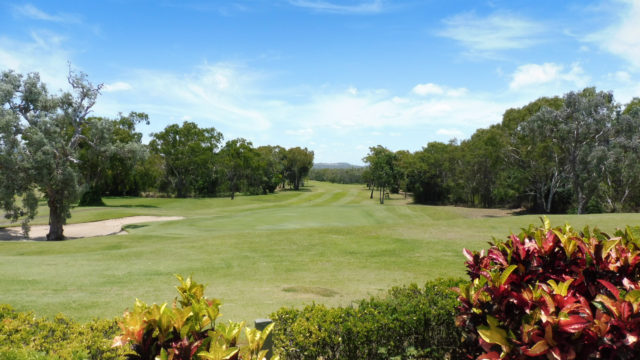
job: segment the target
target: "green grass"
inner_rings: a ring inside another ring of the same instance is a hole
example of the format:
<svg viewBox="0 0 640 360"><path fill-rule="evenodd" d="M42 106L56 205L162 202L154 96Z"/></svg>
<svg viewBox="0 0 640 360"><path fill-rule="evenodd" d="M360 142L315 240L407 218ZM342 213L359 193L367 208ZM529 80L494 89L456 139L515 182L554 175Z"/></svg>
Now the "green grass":
<svg viewBox="0 0 640 360"><path fill-rule="evenodd" d="M61 242L0 242L0 303L9 303L19 310L33 310L40 315L51 315L60 312L79 320L115 317L134 304L135 297L147 302L171 301L176 295L174 274L194 275L195 280L207 284L207 296L222 299L224 318L249 321L263 317L282 306L301 305L314 301L331 305L345 305L356 299L378 294L392 286L413 282L421 283L439 277L464 276L462 248L481 249L494 237L503 238L530 223L539 223L538 216L502 216L502 211L447 207L411 205L398 195L380 206L362 186L310 182L308 191L297 192L287 191L265 196L239 196L233 201L227 198L203 199L105 198L107 207L75 208L70 223L138 215L181 215L185 220L129 226L129 235L80 239ZM598 215L559 215L550 217L554 226L568 222L578 229L589 223L607 231L626 225L640 224L640 214L602 214ZM46 223L47 213L44 207L35 223Z"/></svg>

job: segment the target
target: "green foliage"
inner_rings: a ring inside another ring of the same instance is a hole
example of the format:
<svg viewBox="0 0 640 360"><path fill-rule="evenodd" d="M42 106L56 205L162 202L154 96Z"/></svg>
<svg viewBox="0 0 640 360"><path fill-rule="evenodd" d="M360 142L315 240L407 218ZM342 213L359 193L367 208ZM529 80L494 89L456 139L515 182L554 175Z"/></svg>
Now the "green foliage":
<svg viewBox="0 0 640 360"><path fill-rule="evenodd" d="M84 179L85 191L80 200L79 206L100 206L104 205L101 198L103 194L114 195L138 195L143 188L138 179L142 164L148 158L148 150L141 142L142 134L135 131L136 125L140 123L149 124L148 114L132 112L126 116L121 114L118 119L95 118L95 117L88 118L82 134L88 140L80 145L79 156L79 167Z"/></svg>
<svg viewBox="0 0 640 360"><path fill-rule="evenodd" d="M164 188L171 193L175 192L178 197L185 197L193 195L210 195L215 194L217 185L215 175L215 166L214 155L220 144L223 135L214 128L200 128L196 123L185 121L181 126L174 124L168 126L161 132L152 134L153 138L149 145L152 152L161 156L164 160Z"/></svg>
<svg viewBox="0 0 640 360"><path fill-rule="evenodd" d="M234 199L236 192L249 190L250 185L250 181L253 175L260 172L259 163L259 158L260 154L252 147L252 143L244 139L240 138L231 140L226 142L225 146L221 149L217 155L220 165L220 172L227 183L231 194L231 199Z"/></svg>
<svg viewBox="0 0 640 360"><path fill-rule="evenodd" d="M448 144L432 143L407 157L406 152L398 151L394 156L406 158L397 163L411 164L405 169L406 189L412 192L416 203L463 204L467 206L525 208L533 212L557 213L616 212L640 209L640 102L637 98L625 106L615 103L612 93L586 88L579 92L569 92L562 97L540 98L521 108L506 110L502 122L485 129L479 129L468 139L459 144L454 140ZM376 159L374 148L379 153L383 147L371 148L368 158ZM372 167L370 177L375 182L379 171ZM397 171L396 177L401 184L404 171Z"/></svg>
<svg viewBox="0 0 640 360"><path fill-rule="evenodd" d="M233 323L216 325L216 320L220 315L219 309L221 304L218 299L209 299L204 296L204 285L194 282L190 277L184 278L177 274L180 285L176 287L180 297L175 299L171 307L166 303L160 305L154 304L150 306L136 299L133 311L125 313L119 325L121 329L120 335L114 338L114 347L129 347L131 350L126 359L152 360L156 359L171 360L203 359L216 360L261 360L266 352L262 347L273 326L269 326L262 331L254 329L245 329L248 346L239 347L238 340L245 323Z"/></svg>
<svg viewBox="0 0 640 360"><path fill-rule="evenodd" d="M369 165L369 171L368 176L371 181L371 198L373 195L373 186L378 187L379 191L379 200L381 204L384 204L385 194L385 189L397 192L399 185L399 173L396 167L396 157L395 153L384 147L379 145L375 147L370 147L369 152L363 161Z"/></svg>
<svg viewBox="0 0 640 360"><path fill-rule="evenodd" d="M87 140L82 131L88 124L87 117L95 103L101 87L90 84L85 74L77 74L70 71L68 78L73 93L65 92L58 95L50 95L37 73L30 73L26 77L7 70L0 75L0 130L3 143L0 149L1 181L0 202L7 211L8 217L15 221L19 216L27 215L22 227L28 231L27 222L35 216L37 203L34 194L36 188L45 196L49 207L49 220L50 230L47 236L47 240L60 240L64 238L63 225L70 216L70 207L79 197L79 173L77 165L79 145ZM24 209L17 206L14 199L22 195ZM18 171L18 174L10 174L9 171Z"/></svg>
<svg viewBox="0 0 640 360"><path fill-rule="evenodd" d="M385 297L359 301L354 306L331 308L316 304L310 305L301 310L290 308L283 308L271 315L276 325L274 329L274 347L283 359L378 359L401 358L405 359L426 358L438 359L443 358L458 359L461 334L454 321L456 297L451 288L460 284L459 280L438 280L429 282L422 289L415 285L392 288Z"/></svg>
<svg viewBox="0 0 640 360"><path fill-rule="evenodd" d="M320 169L312 168L309 173L309 180L324 181L341 184L363 184L366 182L362 175L366 168L364 167L355 167L351 168L326 168Z"/></svg>
<svg viewBox="0 0 640 360"><path fill-rule="evenodd" d="M284 155L284 171L285 177L289 183L289 184L293 186L294 190L299 190L303 180L308 174L313 165L314 156L314 152L307 149L307 148L294 147L289 149L288 149Z"/></svg>
<svg viewBox="0 0 640 360"><path fill-rule="evenodd" d="M623 231L619 230L612 236L586 227L581 233L568 226L553 228L545 217L542 227L529 226L518 235L511 235L508 240L495 242L486 253L465 250L468 272L471 282L460 286L459 291L461 304L457 321L466 334L469 355L481 359L638 359L640 352L640 228L627 228Z"/></svg>
<svg viewBox="0 0 640 360"><path fill-rule="evenodd" d="M0 305L0 359L32 360L41 359L121 359L122 352L117 349L111 348L111 340L118 330L116 320L95 320L85 324L79 324L59 314L52 319L38 318L31 312L27 313L17 312L7 305Z"/></svg>

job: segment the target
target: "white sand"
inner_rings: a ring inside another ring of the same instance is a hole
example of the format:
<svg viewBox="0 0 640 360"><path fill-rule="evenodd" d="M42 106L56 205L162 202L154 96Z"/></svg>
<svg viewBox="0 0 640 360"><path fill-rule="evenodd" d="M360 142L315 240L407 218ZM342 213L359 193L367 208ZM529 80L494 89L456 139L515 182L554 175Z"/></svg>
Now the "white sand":
<svg viewBox="0 0 640 360"><path fill-rule="evenodd" d="M178 216L134 216L122 218L114 219L93 222L64 225L64 236L67 238L81 238L121 234L127 234L122 228L126 225L137 223L167 221L180 220L185 218ZM46 235L49 230L49 225L33 225L30 230L29 239L24 238L22 232L21 227L11 227L0 229L0 240L32 240L39 241L46 240Z"/></svg>

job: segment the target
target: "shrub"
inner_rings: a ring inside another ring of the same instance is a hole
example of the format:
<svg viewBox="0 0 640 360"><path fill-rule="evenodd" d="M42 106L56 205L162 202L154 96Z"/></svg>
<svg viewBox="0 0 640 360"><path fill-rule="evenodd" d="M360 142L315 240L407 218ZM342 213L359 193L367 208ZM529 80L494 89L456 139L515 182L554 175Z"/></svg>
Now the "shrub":
<svg viewBox="0 0 640 360"><path fill-rule="evenodd" d="M117 349L111 349L111 340L118 330L115 320L95 320L86 324L80 324L61 315L57 315L52 319L38 318L31 312L17 312L11 307L7 305L0 305L0 359L117 359L120 353Z"/></svg>
<svg viewBox="0 0 640 360"><path fill-rule="evenodd" d="M133 311L125 313L120 324L121 334L114 338L114 347L129 347L131 350L126 359L155 360L155 359L168 360L206 359L211 360L262 360L268 351L261 348L274 325L269 325L263 331L245 328L247 346L239 347L238 342L244 323L215 324L219 314L220 300L204 298L204 286L195 282L189 277L185 279L177 274L180 285L176 287L181 299L175 299L172 306L154 304L150 306L136 299Z"/></svg>
<svg viewBox="0 0 640 360"><path fill-rule="evenodd" d="M531 225L518 235L511 235L507 241L493 243L487 253L464 251L468 260L466 264L471 281L459 288L461 304L457 321L466 334L469 355L481 359L640 359L640 258L638 228L618 231L612 237L596 229L578 232L569 226L551 228L549 220L544 218L542 227L537 228Z"/></svg>
<svg viewBox="0 0 640 360"><path fill-rule="evenodd" d="M284 359L365 359L414 358L453 359L460 358L460 344L461 332L455 325L456 294L450 288L461 283L457 280L440 280L428 282L423 289L415 285L392 288L386 297L359 301L355 306L331 308L316 304L307 306L303 309L283 308L271 315L275 323L274 334L274 349Z"/></svg>

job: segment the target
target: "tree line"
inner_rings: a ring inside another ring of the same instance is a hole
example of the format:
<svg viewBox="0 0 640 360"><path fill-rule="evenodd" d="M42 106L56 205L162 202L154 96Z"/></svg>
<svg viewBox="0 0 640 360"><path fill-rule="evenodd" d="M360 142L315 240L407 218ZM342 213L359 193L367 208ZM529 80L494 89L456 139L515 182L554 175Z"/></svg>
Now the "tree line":
<svg viewBox="0 0 640 360"><path fill-rule="evenodd" d="M640 98L635 98L627 104L616 103L612 93L586 88L578 92L570 92L561 97L542 97L520 108L509 109L504 113L501 123L477 131L467 140L460 142L454 139L447 143L431 142L417 152L399 151L393 152L382 146L371 147L364 161L369 165L363 179L373 188L380 189L380 202L384 202L384 191L397 192L401 190L413 193L415 202L433 204L455 204L478 207L499 207L522 208L532 212L557 213L570 213L635 211L640 208Z"/></svg>
<svg viewBox="0 0 640 360"><path fill-rule="evenodd" d="M0 203L7 218L14 222L21 220L24 232L28 235L29 223L36 214L39 199L44 198L49 208L49 230L47 241L64 239L63 226L69 217L71 205L102 205L102 196L136 196L149 192L178 197L229 196L233 199L236 193L266 194L287 186L295 190L299 189L313 164L314 153L306 148L295 147L287 149L280 146L254 146L251 142L241 138L229 140L223 143L223 134L214 128L202 128L192 122L168 125L163 131L151 134L150 144L142 144L142 134L136 130L136 125L149 122L148 114L133 112L113 119L89 116L103 86L90 83L85 74L70 71L68 77L71 91L51 94L36 72L24 75L9 71L0 72Z"/></svg>
<svg viewBox="0 0 640 360"><path fill-rule="evenodd" d="M341 184L360 184L364 183L363 176L367 168L363 167L335 168L319 168L313 167L309 173L309 180L323 181Z"/></svg>

